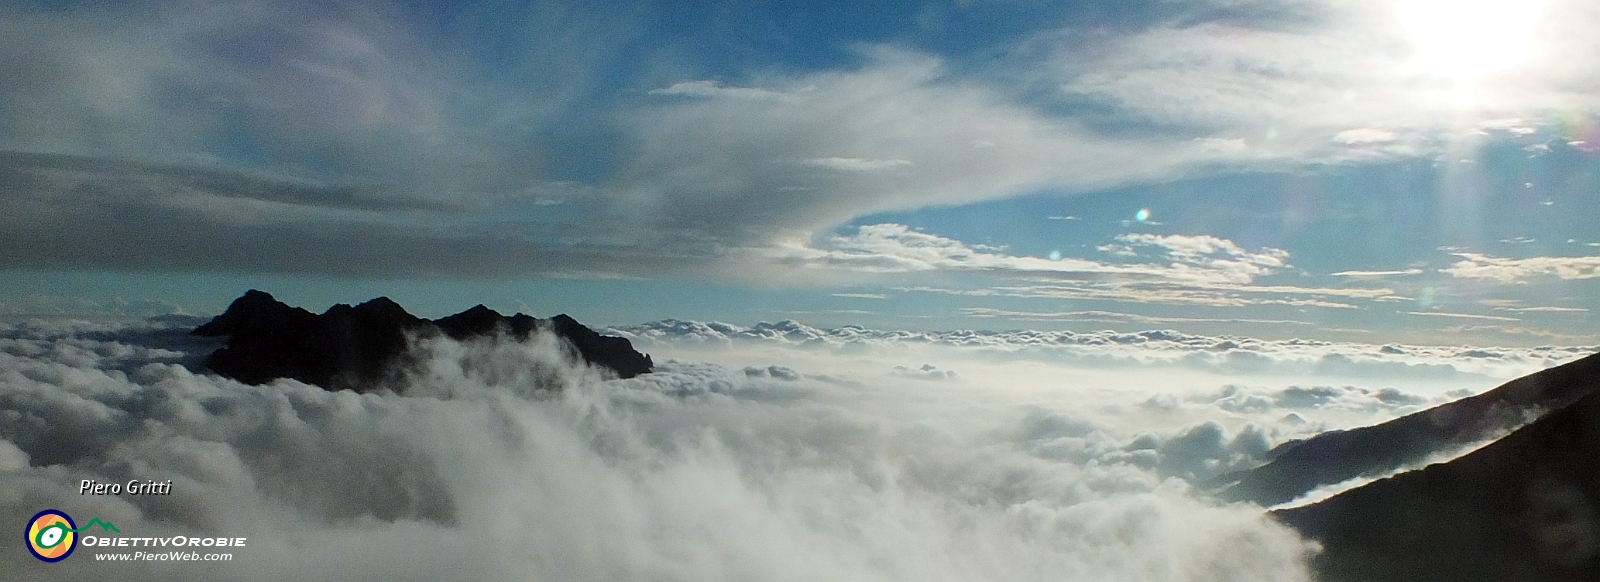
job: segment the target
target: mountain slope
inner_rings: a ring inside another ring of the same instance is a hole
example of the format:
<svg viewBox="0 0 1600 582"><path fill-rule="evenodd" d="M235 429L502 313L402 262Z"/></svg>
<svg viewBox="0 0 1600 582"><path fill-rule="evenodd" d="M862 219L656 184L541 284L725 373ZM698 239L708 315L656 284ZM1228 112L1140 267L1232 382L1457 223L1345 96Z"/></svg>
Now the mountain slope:
<svg viewBox="0 0 1600 582"><path fill-rule="evenodd" d="M1323 433L1285 448L1269 464L1229 476L1230 485L1218 493L1221 498L1233 501L1251 501L1267 506L1286 502L1321 485L1335 484L1356 477L1380 474L1424 461L1428 456L1447 449L1483 441L1527 422L1545 411L1561 408L1600 389L1600 353L1514 380L1489 391L1369 427Z"/></svg>
<svg viewBox="0 0 1600 582"><path fill-rule="evenodd" d="M1311 564L1325 582L1536 581L1571 582L1600 580L1600 395L1594 393L1487 446L1452 461L1382 479L1315 504L1273 512L1274 516L1324 546Z"/></svg>

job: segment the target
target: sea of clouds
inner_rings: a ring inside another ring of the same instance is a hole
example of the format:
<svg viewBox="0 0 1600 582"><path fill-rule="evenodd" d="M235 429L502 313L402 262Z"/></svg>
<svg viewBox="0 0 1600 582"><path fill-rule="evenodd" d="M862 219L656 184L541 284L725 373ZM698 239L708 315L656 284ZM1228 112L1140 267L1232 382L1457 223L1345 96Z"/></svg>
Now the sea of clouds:
<svg viewBox="0 0 1600 582"><path fill-rule="evenodd" d="M0 553L0 570L19 579L114 575L144 579L629 580L1062 580L1175 581L1308 580L1303 560L1313 548L1249 504L1221 505L1202 493L1214 476L1253 465L1275 445L1323 430L1383 421L1585 353L1578 349L1431 348L1205 338L1168 332L1086 334L954 332L942 334L816 329L790 322L749 327L670 321L608 330L631 338L658 361L657 373L611 381L575 362L548 336L527 342L427 340L414 346L422 364L409 380L381 393L330 392L290 380L252 387L206 373L198 363L217 343L185 334L203 319L171 316L136 322L32 321L0 325L0 516L17 528L45 507L115 523L126 535L247 537L230 563L97 563L89 546L57 565L37 562L16 541ZM171 496L79 496L82 481L172 480Z"/></svg>

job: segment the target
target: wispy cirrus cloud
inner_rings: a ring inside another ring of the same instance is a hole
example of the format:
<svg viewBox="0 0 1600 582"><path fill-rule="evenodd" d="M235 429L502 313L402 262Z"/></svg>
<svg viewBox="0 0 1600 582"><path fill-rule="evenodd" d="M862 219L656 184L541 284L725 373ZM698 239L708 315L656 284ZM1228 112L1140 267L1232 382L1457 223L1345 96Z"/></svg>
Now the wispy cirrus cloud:
<svg viewBox="0 0 1600 582"><path fill-rule="evenodd" d="M645 93L644 102L598 114L612 103L573 105L558 92L521 93L516 78L475 79L464 56L406 40L404 25L383 12L275 17L273 8L216 10L219 21L181 19L162 25L147 45L120 47L131 54L161 54L170 71L144 63L118 73L137 93L118 103L114 117L87 115L77 100L95 92L38 78L0 82L0 100L32 115L0 118L18 175L59 177L1 189L7 232L28 232L13 243L32 250L9 265L182 270L229 268L243 272L490 275L558 273L584 269L640 275L668 272L713 275L740 271L715 267L730 249L763 245L796 232L811 233L870 212L997 199L1052 188L1071 191L1170 175L1187 165L1224 157L1181 138L1133 139L1110 136L1019 104L1002 90L953 74L939 57L884 46L865 49L858 68L777 75L757 87L708 81L679 81ZM22 10L7 20L4 53L26 62L48 54L70 78L104 78L87 54L52 54L16 39L40 37L69 44L83 36L119 37L120 26ZM236 27L289 35L280 51L243 58L201 41L214 32ZM589 125L561 129L585 147L628 152L628 156L551 159L554 119L584 119ZM145 258L74 242L105 235L107 216L161 217L117 228ZM179 90L162 83L193 77L179 92L215 106L215 116L167 107L149 95ZM207 143L259 143L271 156L211 157ZM579 72L556 77L584 87L596 66L574 57ZM586 166L589 176L577 182L554 174L564 166ZM264 209L284 236L256 233ZM73 97L49 107L35 96L54 92ZM217 123L217 117L258 121L243 128ZM33 204L38 198L71 200L71 204ZM610 35L598 35L596 60Z"/></svg>
<svg viewBox="0 0 1600 582"><path fill-rule="evenodd" d="M1391 131L1375 128L1358 128L1342 131L1334 135L1333 142L1348 145L1385 143L1395 141L1400 136Z"/></svg>
<svg viewBox="0 0 1600 582"><path fill-rule="evenodd" d="M979 297L1007 297L1041 299L1079 299L1117 302L1218 307L1239 307L1271 305L1341 309L1357 309L1356 305L1344 301L1339 298L1374 299L1385 296L1384 290L1303 288L1288 286L1259 287L1241 286L1213 286L1209 287L1131 282L1125 283L1084 282L1072 284L1048 284L1017 286L999 286L970 289L930 287L913 287L905 290Z"/></svg>
<svg viewBox="0 0 1600 582"><path fill-rule="evenodd" d="M1236 159L1237 153L1208 149L1188 136L1127 136L1103 133L1075 119L1057 116L1020 101L1006 88L960 72L936 55L883 45L861 49L861 65L852 69L764 77L759 84L736 88L710 82L688 81L672 85L674 94L691 90L701 98L657 102L624 117L636 154L609 181L619 201L646 204L653 212L629 213L643 228L693 233L730 244L746 244L773 239L773 233L819 232L855 217L883 211L994 200L1047 190L1071 192L1174 175L1196 164ZM784 99L748 98L768 94L786 95Z"/></svg>
<svg viewBox="0 0 1600 582"><path fill-rule="evenodd" d="M1460 313L1446 312L1435 312L1407 311L1407 315L1451 318L1458 319L1471 319L1495 321L1506 321L1510 322L1521 321L1520 319L1511 317L1490 315Z"/></svg>
<svg viewBox="0 0 1600 582"><path fill-rule="evenodd" d="M1345 277L1361 279L1374 279L1388 277L1418 275L1425 273L1422 269L1412 268L1413 269L1380 271L1344 271L1332 273L1329 275L1339 277Z"/></svg>
<svg viewBox="0 0 1600 582"><path fill-rule="evenodd" d="M975 245L897 224L875 224L858 227L855 233L791 240L776 246L750 251L759 260L774 261L794 269L829 274L854 273L870 277L899 274L965 273L983 278L984 285L973 287L906 286L900 290L980 297L1009 297L1043 299L1080 299L1123 302L1230 307L1265 305L1354 309L1352 302L1392 297L1393 289L1365 287L1312 287L1259 282L1289 268L1289 252L1273 248L1249 250L1223 238L1205 235L1159 235L1133 232L1115 236L1112 243L1097 248L1118 261L1059 256L1053 258L1012 255L1001 249Z"/></svg>
<svg viewBox="0 0 1600 582"><path fill-rule="evenodd" d="M1536 278L1551 277L1567 280L1600 278L1600 256L1568 257L1555 257L1547 256L1516 259L1490 256L1476 253L1455 253L1461 260L1439 271L1460 278L1485 279L1507 284L1524 283Z"/></svg>
<svg viewBox="0 0 1600 582"><path fill-rule="evenodd" d="M1465 325L1453 326L1440 330L1440 333L1460 336L1497 337L1502 340L1525 341L1533 339L1541 343L1557 342L1569 345L1581 345L1587 343L1593 343L1597 336L1564 333L1557 331L1522 325L1494 324L1481 324L1479 325Z"/></svg>
<svg viewBox="0 0 1600 582"><path fill-rule="evenodd" d="M1122 277L1131 280L1155 280L1192 283L1245 284L1286 267L1287 251L1271 248L1248 251L1230 241L1210 236L1131 234L1117 235L1115 244L1100 248L1118 256L1139 257L1154 249L1158 262L1128 262L1116 263L1069 257L1052 258L1011 255L1000 249L978 247L950 238L913 229L905 225L888 223L859 226L854 234L832 234L810 240L800 239L759 251L772 260L802 268L851 270L882 273L940 271L968 271L1008 277L1030 276L1057 279Z"/></svg>
<svg viewBox="0 0 1600 582"><path fill-rule="evenodd" d="M652 89L647 92L652 95L661 95L706 98L741 99L754 100L770 100L792 102L799 98L795 93L751 87L727 86L715 81L707 80L696 80L679 82L664 88Z"/></svg>
<svg viewBox="0 0 1600 582"><path fill-rule="evenodd" d="M885 160L879 159L836 157L808 158L801 163L810 166L834 170L849 171L867 171L887 169L912 165L911 161L899 159L891 159Z"/></svg>
<svg viewBox="0 0 1600 582"><path fill-rule="evenodd" d="M878 293L832 293L831 296L836 297L848 298L867 299L875 299L880 300L889 298L889 295Z"/></svg>

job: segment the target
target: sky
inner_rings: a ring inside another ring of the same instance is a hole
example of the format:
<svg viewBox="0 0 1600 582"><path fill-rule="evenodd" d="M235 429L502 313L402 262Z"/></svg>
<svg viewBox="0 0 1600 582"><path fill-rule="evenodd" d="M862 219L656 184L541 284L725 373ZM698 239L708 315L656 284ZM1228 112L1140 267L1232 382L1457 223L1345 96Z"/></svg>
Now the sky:
<svg viewBox="0 0 1600 582"><path fill-rule="evenodd" d="M1600 31L1600 6L1578 0L1243 0L863 2L0 2L0 290L0 316L215 314L246 289L259 288L314 311L387 294L420 315L436 317L477 305L612 326L673 319L752 323L793 319L821 326L863 325L880 329L1178 330L1202 334L1453 345L1596 345L1600 333Z"/></svg>

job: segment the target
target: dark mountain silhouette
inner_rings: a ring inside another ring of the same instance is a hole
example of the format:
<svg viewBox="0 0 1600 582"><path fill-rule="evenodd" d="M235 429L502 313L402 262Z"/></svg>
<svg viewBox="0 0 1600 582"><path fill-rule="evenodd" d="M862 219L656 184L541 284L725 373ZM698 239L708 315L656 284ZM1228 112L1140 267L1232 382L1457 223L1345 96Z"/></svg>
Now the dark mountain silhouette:
<svg viewBox="0 0 1600 582"><path fill-rule="evenodd" d="M1332 431L1279 447L1273 460L1263 466L1219 478L1219 498L1232 501L1252 501L1268 507L1286 502L1321 485L1333 484L1357 477L1379 475L1423 461L1431 454L1492 439L1550 410L1559 409L1600 390L1600 353L1511 381L1492 390L1372 426L1348 430Z"/></svg>
<svg viewBox="0 0 1600 582"><path fill-rule="evenodd" d="M1396 475L1307 506L1273 512L1273 516L1321 544L1324 550L1310 562L1323 582L1450 582L1473 581L1522 582L1592 582L1600 579L1600 394L1593 394L1536 421L1491 444L1452 461Z"/></svg>
<svg viewBox="0 0 1600 582"><path fill-rule="evenodd" d="M480 304L464 312L431 321L413 316L387 297L380 297L355 306L337 304L320 315L281 303L268 293L252 289L234 301L224 313L193 330L194 335L228 338L226 346L210 354L204 364L218 374L250 384L260 384L279 378L291 378L330 389L372 390L402 374L409 337L441 334L460 340L503 333L522 341L538 330L547 330L566 342L583 360L625 379L650 372L654 364L648 356L635 351L627 339L600 335L563 314L546 321L522 314L506 317Z"/></svg>

